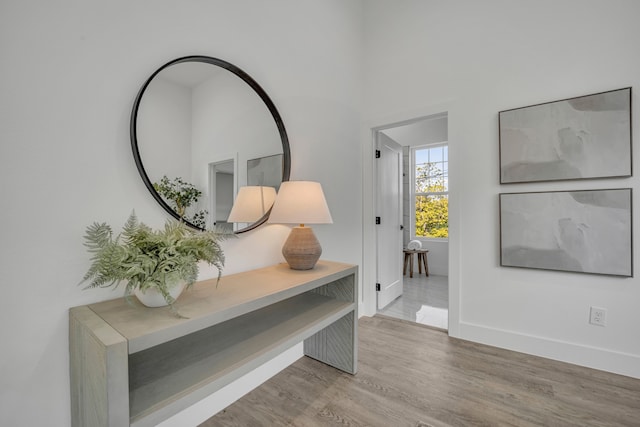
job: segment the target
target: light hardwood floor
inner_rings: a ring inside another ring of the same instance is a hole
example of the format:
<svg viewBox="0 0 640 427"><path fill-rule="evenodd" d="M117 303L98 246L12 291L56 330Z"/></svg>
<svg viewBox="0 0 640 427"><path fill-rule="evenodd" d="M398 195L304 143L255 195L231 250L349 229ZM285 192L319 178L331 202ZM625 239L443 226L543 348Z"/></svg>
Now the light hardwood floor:
<svg viewBox="0 0 640 427"><path fill-rule="evenodd" d="M448 276L427 276L415 274L413 278L406 276L403 277L403 295L391 303L381 310L378 310L378 314L423 324L443 329L448 329Z"/></svg>
<svg viewBox="0 0 640 427"><path fill-rule="evenodd" d="M640 380L450 338L443 332L409 322L381 317L359 319L359 371L354 377L306 357L299 360L229 407L204 423L200 427L229 426L399 426L416 427L473 426L640 426Z"/></svg>

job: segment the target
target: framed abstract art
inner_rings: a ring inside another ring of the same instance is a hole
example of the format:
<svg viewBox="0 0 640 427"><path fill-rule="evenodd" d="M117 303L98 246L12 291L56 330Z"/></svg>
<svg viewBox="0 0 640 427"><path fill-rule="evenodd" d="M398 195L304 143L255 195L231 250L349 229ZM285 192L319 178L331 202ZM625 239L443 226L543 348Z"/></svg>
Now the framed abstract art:
<svg viewBox="0 0 640 427"><path fill-rule="evenodd" d="M500 184L514 183L632 176L631 155L631 87L611 91L513 109L499 112Z"/></svg>
<svg viewBox="0 0 640 427"><path fill-rule="evenodd" d="M631 277L633 273L632 234L632 190L628 188L617 189L513 193L503 193L499 195L500 209L500 265L505 266L599 274Z"/></svg>

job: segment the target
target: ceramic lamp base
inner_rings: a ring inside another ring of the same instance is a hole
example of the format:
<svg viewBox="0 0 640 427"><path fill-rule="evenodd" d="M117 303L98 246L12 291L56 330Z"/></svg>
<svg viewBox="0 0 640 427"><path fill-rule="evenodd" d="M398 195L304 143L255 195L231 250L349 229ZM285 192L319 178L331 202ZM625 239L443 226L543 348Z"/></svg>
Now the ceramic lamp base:
<svg viewBox="0 0 640 427"><path fill-rule="evenodd" d="M282 253L291 269L298 270L306 270L313 269L315 265L322 253L322 249L318 240L310 227L298 226L292 229L282 249Z"/></svg>

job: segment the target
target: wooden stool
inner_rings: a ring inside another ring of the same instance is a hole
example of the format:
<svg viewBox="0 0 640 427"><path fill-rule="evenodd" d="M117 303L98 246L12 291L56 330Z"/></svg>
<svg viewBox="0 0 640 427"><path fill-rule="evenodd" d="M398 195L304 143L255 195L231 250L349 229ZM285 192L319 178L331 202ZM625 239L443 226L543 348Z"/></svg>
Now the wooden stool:
<svg viewBox="0 0 640 427"><path fill-rule="evenodd" d="M404 256L404 260L403 275L406 275L407 266L409 263L410 278L414 277L413 276L413 254L417 254L417 258L419 271L419 274L422 274L422 267L424 264L425 275L429 276L427 257L428 250L415 250L403 249Z"/></svg>

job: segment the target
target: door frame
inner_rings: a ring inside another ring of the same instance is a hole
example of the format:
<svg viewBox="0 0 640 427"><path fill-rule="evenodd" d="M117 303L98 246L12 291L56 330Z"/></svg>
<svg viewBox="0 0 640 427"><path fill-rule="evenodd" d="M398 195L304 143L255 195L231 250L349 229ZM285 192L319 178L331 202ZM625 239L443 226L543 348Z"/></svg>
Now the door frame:
<svg viewBox="0 0 640 427"><path fill-rule="evenodd" d="M362 135L362 153L363 157L362 178L362 222L363 232L362 257L360 313L366 316L372 316L376 314L377 297L375 288L376 270L376 251L377 243L375 229L376 195L375 185L376 169L375 157L376 141L375 135L377 131L413 123L435 115L446 113L448 118L449 162L450 166L449 177L449 262L448 275L449 305L448 334L453 337L460 337L460 267L461 247L459 242L460 218L458 182L461 170L458 166L461 149L458 139L457 128L460 107L457 103L449 102L422 108L411 112L406 112L365 122Z"/></svg>

